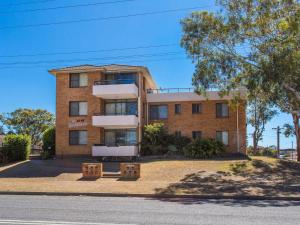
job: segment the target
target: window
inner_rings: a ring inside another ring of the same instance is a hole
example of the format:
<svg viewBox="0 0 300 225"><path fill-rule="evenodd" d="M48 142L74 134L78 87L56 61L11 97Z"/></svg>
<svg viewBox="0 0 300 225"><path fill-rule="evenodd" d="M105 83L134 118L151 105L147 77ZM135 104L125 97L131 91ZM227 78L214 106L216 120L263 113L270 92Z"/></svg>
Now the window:
<svg viewBox="0 0 300 225"><path fill-rule="evenodd" d="M217 131L216 134L216 140L221 142L225 145L228 145L228 132L226 131Z"/></svg>
<svg viewBox="0 0 300 225"><path fill-rule="evenodd" d="M229 115L229 109L228 104L224 103L217 103L216 106L216 116L217 118L221 118L228 117Z"/></svg>
<svg viewBox="0 0 300 225"><path fill-rule="evenodd" d="M168 117L168 109L167 105L154 105L150 106L150 120L154 120L167 119Z"/></svg>
<svg viewBox="0 0 300 225"><path fill-rule="evenodd" d="M137 75L136 73L131 73L127 72L129 73L106 73L105 76L105 84L131 84L136 83Z"/></svg>
<svg viewBox="0 0 300 225"><path fill-rule="evenodd" d="M69 131L69 144L72 145L86 145L87 143L87 131Z"/></svg>
<svg viewBox="0 0 300 225"><path fill-rule="evenodd" d="M181 131L175 131L175 137L180 138L181 136Z"/></svg>
<svg viewBox="0 0 300 225"><path fill-rule="evenodd" d="M105 130L105 145L108 146L129 146L136 145L137 143L137 134L136 129L121 129L119 130Z"/></svg>
<svg viewBox="0 0 300 225"><path fill-rule="evenodd" d="M175 114L181 114L181 104L175 104Z"/></svg>
<svg viewBox="0 0 300 225"><path fill-rule="evenodd" d="M138 113L137 105L137 101L135 100L109 100L105 101L105 115L137 115Z"/></svg>
<svg viewBox="0 0 300 225"><path fill-rule="evenodd" d="M88 77L86 73L70 73L70 88L75 88L84 87L88 86Z"/></svg>
<svg viewBox="0 0 300 225"><path fill-rule="evenodd" d="M195 139L201 139L202 137L202 132L200 131L192 131L192 138Z"/></svg>
<svg viewBox="0 0 300 225"><path fill-rule="evenodd" d="M88 109L87 102L70 102L69 109L69 115L72 116L86 116L87 114Z"/></svg>
<svg viewBox="0 0 300 225"><path fill-rule="evenodd" d="M202 106L199 102L198 104L192 104L192 114L200 114L202 111Z"/></svg>

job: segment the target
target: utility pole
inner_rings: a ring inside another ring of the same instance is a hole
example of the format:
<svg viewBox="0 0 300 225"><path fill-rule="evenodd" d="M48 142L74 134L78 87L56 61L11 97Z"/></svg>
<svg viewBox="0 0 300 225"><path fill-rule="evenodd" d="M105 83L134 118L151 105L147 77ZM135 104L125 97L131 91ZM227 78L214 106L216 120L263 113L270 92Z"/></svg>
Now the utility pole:
<svg viewBox="0 0 300 225"><path fill-rule="evenodd" d="M280 152L280 139L281 129L278 125L277 128L271 128L274 130L278 130L276 131L277 135L277 158L279 158Z"/></svg>

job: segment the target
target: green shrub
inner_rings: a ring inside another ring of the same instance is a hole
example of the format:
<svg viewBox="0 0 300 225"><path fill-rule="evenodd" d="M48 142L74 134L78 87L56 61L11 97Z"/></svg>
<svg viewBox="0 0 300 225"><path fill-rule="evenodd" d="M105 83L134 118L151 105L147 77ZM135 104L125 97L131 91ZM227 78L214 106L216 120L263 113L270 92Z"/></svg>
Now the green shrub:
<svg viewBox="0 0 300 225"><path fill-rule="evenodd" d="M146 144L153 145L159 145L163 143L164 141L165 135L166 137L166 132L164 128L164 124L162 123L154 123L152 124L146 125L144 129L144 141Z"/></svg>
<svg viewBox="0 0 300 225"><path fill-rule="evenodd" d="M200 159L205 159L222 155L225 151L225 147L222 142L217 141L214 139L197 139L195 140L194 140L184 148L184 154L186 157Z"/></svg>
<svg viewBox="0 0 300 225"><path fill-rule="evenodd" d="M162 123L155 123L147 125L144 128L144 132L142 144L141 153L143 155L161 155L165 154L168 150L167 149L167 136L166 132L164 128L164 124Z"/></svg>
<svg viewBox="0 0 300 225"><path fill-rule="evenodd" d="M55 127L54 127L47 129L43 134L42 138L43 146L43 152L48 152L43 154L45 155L43 156L49 156L45 158L49 158L54 155L55 155Z"/></svg>
<svg viewBox="0 0 300 225"><path fill-rule="evenodd" d="M9 134L4 137L3 144L4 145L2 149L5 156L4 156L8 162L13 162L23 160L27 160L29 157L30 152L31 148L31 140L30 136L26 135Z"/></svg>
<svg viewBox="0 0 300 225"><path fill-rule="evenodd" d="M169 135L169 140L168 144L176 146L176 148L177 148L179 152L183 153L184 146L185 148L191 141L191 139L187 137L183 136L179 137L177 137L174 135Z"/></svg>
<svg viewBox="0 0 300 225"><path fill-rule="evenodd" d="M8 149L2 146L0 146L0 163L4 163L8 162L8 157L7 159L8 155L7 151Z"/></svg>
<svg viewBox="0 0 300 225"><path fill-rule="evenodd" d="M141 153L141 155L147 156L148 155L163 155L167 153L168 151L168 147L160 145L154 145L146 144L142 144Z"/></svg>
<svg viewBox="0 0 300 225"><path fill-rule="evenodd" d="M142 144L141 153L143 155L165 155L163 154L169 153L173 155L183 154L183 148L191 141L189 138L185 137L175 137L175 135L169 135L164 128L164 124L162 123L152 123L154 124L147 125L145 126Z"/></svg>

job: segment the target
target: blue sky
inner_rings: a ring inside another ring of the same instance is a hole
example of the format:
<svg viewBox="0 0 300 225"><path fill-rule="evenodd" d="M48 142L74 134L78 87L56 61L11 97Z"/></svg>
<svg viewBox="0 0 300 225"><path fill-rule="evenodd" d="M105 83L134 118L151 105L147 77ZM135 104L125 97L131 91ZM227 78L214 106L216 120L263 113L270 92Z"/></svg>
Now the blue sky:
<svg viewBox="0 0 300 225"><path fill-rule="evenodd" d="M2 0L0 4L0 84L0 112L10 112L20 107L43 108L55 113L55 79L46 71L52 68L80 64L101 64L116 63L140 65L147 66L151 72L158 85L162 87L190 87L194 67L179 45L181 34L180 19L193 10L185 10L160 14L148 15L105 20L97 20L90 22L79 22L59 25L24 27L23 26L84 19L113 17L174 9L183 9L197 7L201 10L215 10L214 1L208 0L124 0L71 0ZM276 132L271 128L291 121L291 115L280 114L268 124L262 145L276 145ZM91 6L48 10L52 8L91 3L96 5ZM290 147L293 139L288 139L282 136L280 145L285 148ZM76 52L95 50L108 50L110 49L122 49L124 50L102 51L76 54ZM133 47L157 46L158 45L166 45L162 47L136 49L124 49ZM51 54L54 53L71 53L73 54ZM248 127L248 134L253 130ZM1 57L2 56L18 56L16 57ZM34 56L19 56L21 55L36 55ZM98 4L102 3L112 2L109 4ZM35 9L49 9L39 11Z"/></svg>

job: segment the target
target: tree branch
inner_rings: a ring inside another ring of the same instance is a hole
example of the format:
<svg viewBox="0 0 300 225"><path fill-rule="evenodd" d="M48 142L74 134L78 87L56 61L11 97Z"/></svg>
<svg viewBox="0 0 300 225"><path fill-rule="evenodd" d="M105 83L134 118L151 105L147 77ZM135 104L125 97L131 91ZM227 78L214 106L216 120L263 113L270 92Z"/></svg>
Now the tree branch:
<svg viewBox="0 0 300 225"><path fill-rule="evenodd" d="M297 90L293 88L289 85L286 83L281 84L283 85L283 87L287 89L293 93L299 102L300 102L300 94Z"/></svg>

